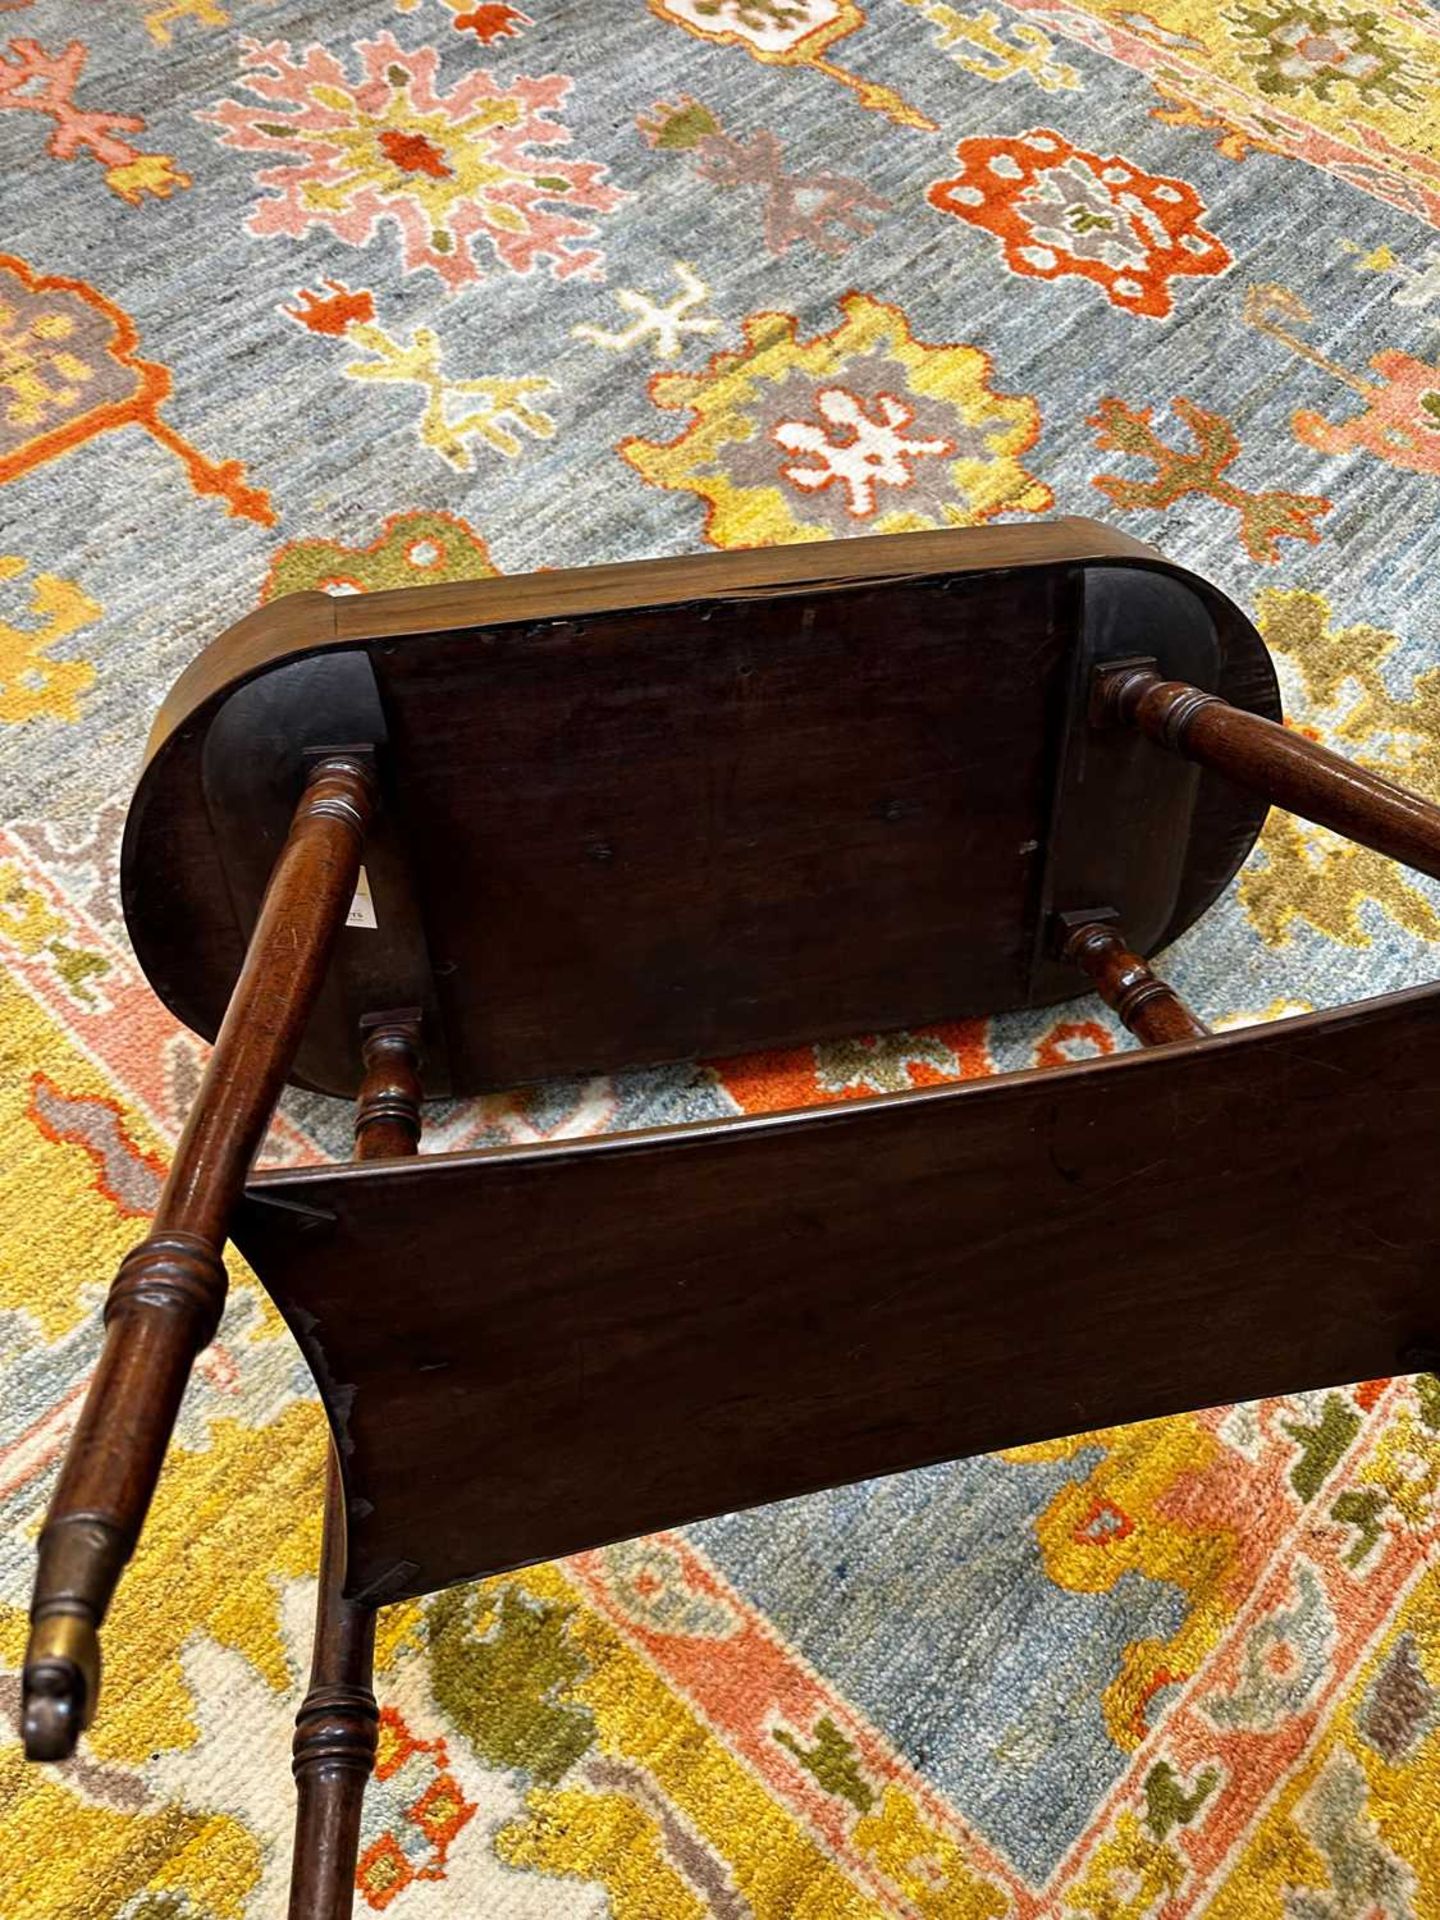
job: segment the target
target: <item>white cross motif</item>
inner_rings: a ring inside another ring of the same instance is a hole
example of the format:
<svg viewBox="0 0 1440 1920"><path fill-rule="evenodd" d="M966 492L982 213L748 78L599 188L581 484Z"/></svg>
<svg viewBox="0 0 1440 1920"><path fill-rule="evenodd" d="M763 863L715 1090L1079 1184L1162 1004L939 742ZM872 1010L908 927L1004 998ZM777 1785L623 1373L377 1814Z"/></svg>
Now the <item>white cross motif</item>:
<svg viewBox="0 0 1440 1920"><path fill-rule="evenodd" d="M914 422L914 410L895 395L880 393L873 397L874 415L867 413L861 399L842 387L826 387L817 391L815 404L825 426L802 420L782 421L774 429L774 439L786 452L813 456L815 464L789 463L782 468L785 477L799 489L815 492L837 483L845 488L847 509L855 518L867 518L875 512L877 486L905 488L914 484L913 464L918 458L940 456L953 452L953 443L945 439L907 438L902 430Z"/></svg>
<svg viewBox="0 0 1440 1920"><path fill-rule="evenodd" d="M682 351L683 335L714 332L720 325L718 318L694 314L709 296L710 290L687 263L677 260L674 270L683 290L667 305L662 305L635 289L620 289L615 296L620 306L638 317L622 332L609 332L587 322L572 328L573 336L612 351L623 351L652 335L657 358L674 358Z"/></svg>

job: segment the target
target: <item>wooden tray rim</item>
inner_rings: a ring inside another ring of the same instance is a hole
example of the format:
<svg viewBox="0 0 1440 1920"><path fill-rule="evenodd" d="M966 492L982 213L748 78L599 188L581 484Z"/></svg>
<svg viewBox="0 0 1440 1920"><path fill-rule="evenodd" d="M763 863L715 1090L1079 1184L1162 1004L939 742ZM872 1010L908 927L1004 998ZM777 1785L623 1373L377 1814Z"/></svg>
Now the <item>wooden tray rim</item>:
<svg viewBox="0 0 1440 1920"><path fill-rule="evenodd" d="M182 671L163 700L147 739L141 779L169 740L213 700L264 670L316 652L383 640L418 639L441 632L583 617L604 612L801 591L826 586L851 587L908 577L918 580L1057 564L1142 563L1195 584L1211 598L1219 591L1170 562L1158 550L1097 520L1069 517L913 534L866 536L765 548L716 551L344 595L307 590L284 595L243 616L206 645Z"/></svg>

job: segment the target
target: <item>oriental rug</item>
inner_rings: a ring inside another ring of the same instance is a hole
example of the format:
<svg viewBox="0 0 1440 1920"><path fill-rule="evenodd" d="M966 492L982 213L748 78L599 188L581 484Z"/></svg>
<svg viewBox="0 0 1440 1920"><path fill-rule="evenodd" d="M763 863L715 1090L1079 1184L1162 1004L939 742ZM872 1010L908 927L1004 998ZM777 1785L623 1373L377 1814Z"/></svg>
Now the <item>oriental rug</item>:
<svg viewBox="0 0 1440 1920"><path fill-rule="evenodd" d="M1424 0L568 0L111 0L0 0L0 1493L0 1662L12 1721L35 1532L96 1351L104 1285L150 1209L201 1060L137 975L117 912L117 837L151 713L185 662L255 603L303 587L336 593L672 553L1069 513L1101 515L1216 580L1255 616L1277 658L1295 726L1440 798L1440 14ZM366 1806L356 1911L401 1920L870 1920L1181 1920L1438 1920L1440 1906L1440 1385L1422 1376L1072 1437L578 1556L381 1616L381 1763ZM296 1349L242 1269L218 1341L201 1360L146 1536L111 1617L104 1712L75 1764L45 1772L0 1754L0 1911L14 1920L269 1920L283 1912L291 1805L287 1741L307 1659L324 1437ZM1353 1000L1436 972L1440 890L1277 814L1235 887L1163 962L1191 1003L1222 1026ZM439 1113L429 1146L526 1140L821 1101L1085 1057L1128 1044L1093 1000L1039 1016L957 1024L493 1098ZM276 1162L345 1152L347 1115L289 1098L267 1149Z"/></svg>

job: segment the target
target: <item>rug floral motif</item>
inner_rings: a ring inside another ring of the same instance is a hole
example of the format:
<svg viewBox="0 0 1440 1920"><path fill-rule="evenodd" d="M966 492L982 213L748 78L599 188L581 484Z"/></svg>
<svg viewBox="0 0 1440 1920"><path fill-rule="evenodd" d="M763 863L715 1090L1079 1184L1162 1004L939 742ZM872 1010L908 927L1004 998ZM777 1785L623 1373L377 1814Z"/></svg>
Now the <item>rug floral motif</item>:
<svg viewBox="0 0 1440 1920"><path fill-rule="evenodd" d="M153 1206L203 1051L159 1009L128 950L116 900L119 835L149 717L183 664L241 613L296 589L346 593L674 553L1079 513L1102 517L1219 582L1257 621L1275 656L1293 725L1440 800L1440 19L1423 0L692 0L323 0L4 0L0 7L0 959L0 1661L13 1724L35 1532L96 1354L103 1288ZM356 1913L475 1920L1440 1920L1440 1385L1424 1374L1069 1437L575 1556L380 1616L381 1748L361 1838ZM308 1376L272 1308L241 1268L219 1338L199 1362L154 1512L109 1622L105 1710L73 1764L32 1771L5 1745L0 1913L15 1920L271 1920L284 1912L291 1802L287 1744L307 1661L325 1434ZM1164 959L1168 976L1220 1028L1357 999L1434 975L1440 891L1365 851L1276 812L1235 886ZM437 1110L427 1141L437 1151L812 1104L1088 1058L1130 1044L1096 1001L527 1091ZM330 1102L287 1096L265 1152L277 1164L343 1154L348 1120Z"/></svg>

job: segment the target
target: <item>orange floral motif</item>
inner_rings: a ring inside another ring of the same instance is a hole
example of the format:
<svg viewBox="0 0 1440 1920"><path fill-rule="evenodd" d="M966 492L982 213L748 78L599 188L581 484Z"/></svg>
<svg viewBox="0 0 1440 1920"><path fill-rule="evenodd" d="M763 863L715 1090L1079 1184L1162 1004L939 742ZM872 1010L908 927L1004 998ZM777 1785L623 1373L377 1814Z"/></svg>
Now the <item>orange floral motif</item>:
<svg viewBox="0 0 1440 1920"><path fill-rule="evenodd" d="M164 153L145 153L120 135L145 130L142 117L79 107L74 97L89 51L81 41L73 41L53 56L34 40L16 38L0 56L0 111L36 113L55 122L46 150L54 158L67 162L86 150L105 170L105 185L131 205L139 204L145 195L164 197L192 182Z"/></svg>
<svg viewBox="0 0 1440 1920"><path fill-rule="evenodd" d="M140 336L131 318L83 280L37 274L19 257L0 253L0 484L68 451L100 433L138 424L182 460L193 490L225 498L231 514L271 526L276 519L267 494L245 484L244 469L239 461L212 462L160 418L158 409L172 391L169 369L136 356Z"/></svg>
<svg viewBox="0 0 1440 1920"><path fill-rule="evenodd" d="M716 1078L745 1112L761 1112L839 1102L871 1095L988 1076L996 1071L987 1043L988 1022L976 1018L921 1029L726 1058L710 1063Z"/></svg>
<svg viewBox="0 0 1440 1920"><path fill-rule="evenodd" d="M442 0L453 16L451 24L456 31L473 33L481 44L487 46L497 41L519 36L525 28L534 24L533 18L519 9L500 0L480 0L479 4L467 7L466 0ZM398 10L407 13L415 11L421 0L397 0Z"/></svg>
<svg viewBox="0 0 1440 1920"><path fill-rule="evenodd" d="M379 144L385 155L403 171L426 173L430 178L441 179L451 177L452 171L439 147L423 135L388 129L380 134Z"/></svg>
<svg viewBox="0 0 1440 1920"><path fill-rule="evenodd" d="M413 1882L444 1881L451 1843L477 1812L476 1804L466 1799L452 1773L445 1740L424 1740L414 1734L399 1713L390 1705L381 1710L373 1784L366 1808L386 1820L383 1830L361 1855L356 1874L357 1889L371 1910L383 1911Z"/></svg>
<svg viewBox="0 0 1440 1920"><path fill-rule="evenodd" d="M1076 1545L1104 1547L1128 1537L1134 1530L1134 1520L1109 1499L1096 1497L1074 1527L1071 1537Z"/></svg>
<svg viewBox="0 0 1440 1920"><path fill-rule="evenodd" d="M303 288L297 291L298 307L283 310L309 331L322 336L343 337L350 326L368 324L376 318L373 294L368 289L352 289L336 279L327 279L325 283L331 293L325 295Z"/></svg>
<svg viewBox="0 0 1440 1920"><path fill-rule="evenodd" d="M471 30L483 45L499 39L517 36L526 25L533 24L532 18L515 7L490 0L490 3L477 5L466 12L457 14L453 24L458 31Z"/></svg>
<svg viewBox="0 0 1440 1920"><path fill-rule="evenodd" d="M1219 275L1233 263L1228 248L1200 224L1205 208L1196 191L1184 181L1147 173L1119 155L1103 156L1077 147L1051 129L1035 129L1017 138L967 138L955 147L961 171L932 185L927 196L934 207L991 233L1003 243L1005 263L1015 273L1049 280L1078 275L1099 286L1114 305L1135 314L1164 319L1173 309L1169 282L1178 277Z"/></svg>
<svg viewBox="0 0 1440 1920"><path fill-rule="evenodd" d="M1057 1022L1037 1044L1034 1051L1034 1066L1041 1068L1058 1067L1073 1064L1077 1061L1107 1055L1115 1051L1114 1035L1096 1020L1063 1020Z"/></svg>

